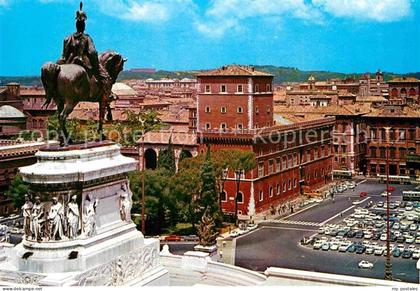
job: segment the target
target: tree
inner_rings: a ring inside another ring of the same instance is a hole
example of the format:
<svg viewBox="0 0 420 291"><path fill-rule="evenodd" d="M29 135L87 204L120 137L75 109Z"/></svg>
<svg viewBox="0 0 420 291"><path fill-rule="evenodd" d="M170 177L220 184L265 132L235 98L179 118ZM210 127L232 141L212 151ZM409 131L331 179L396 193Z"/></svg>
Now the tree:
<svg viewBox="0 0 420 291"><path fill-rule="evenodd" d="M175 155L170 136L167 149L163 150L159 152L158 164L158 168L167 170L170 175L174 175L176 172L176 166Z"/></svg>
<svg viewBox="0 0 420 291"><path fill-rule="evenodd" d="M250 171L256 167L256 160L255 153L250 151L238 150L231 150L230 153L231 157L229 160L229 168L235 172L236 176L236 185L235 208L235 218L236 226L238 223L238 196L240 189L240 183L242 179L242 176L245 176L246 172Z"/></svg>
<svg viewBox="0 0 420 291"><path fill-rule="evenodd" d="M215 229L215 225L214 220L210 212L210 208L208 207L207 207L202 217L201 222L198 229L199 244L206 247L215 245L216 241L216 237L218 236L218 233Z"/></svg>
<svg viewBox="0 0 420 291"><path fill-rule="evenodd" d="M6 196L10 197L15 208L16 208L20 209L25 202L25 197L24 199L25 194L28 194L29 189L28 185L24 182L22 176L20 175L16 175L13 180L9 187L7 193L6 191Z"/></svg>
<svg viewBox="0 0 420 291"><path fill-rule="evenodd" d="M179 163L178 167L178 171L171 179L170 188L170 192L176 200L179 211L179 218L184 221L191 223L194 230L199 218L196 212L198 208L198 199L200 191L201 179L200 177L203 160L203 156L201 155L196 157L186 158Z"/></svg>
<svg viewBox="0 0 420 291"><path fill-rule="evenodd" d="M216 180L214 174L213 164L210 155L210 149L208 146L207 150L206 157L203 164L201 174L201 183L199 203L202 210L201 213L208 207L210 212L212 215L216 224L216 225L220 225L222 221L222 217L218 201L218 197L216 187Z"/></svg>

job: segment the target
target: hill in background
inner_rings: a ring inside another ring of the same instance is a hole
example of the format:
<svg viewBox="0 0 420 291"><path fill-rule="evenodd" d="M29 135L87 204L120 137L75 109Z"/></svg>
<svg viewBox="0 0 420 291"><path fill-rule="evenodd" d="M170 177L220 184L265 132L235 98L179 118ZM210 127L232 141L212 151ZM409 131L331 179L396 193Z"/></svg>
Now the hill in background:
<svg viewBox="0 0 420 291"><path fill-rule="evenodd" d="M263 66L255 66L256 69L262 71L270 73L274 76L274 83L291 82L303 82L307 80L310 75L315 75L316 80L323 81L336 78L342 79L345 78L352 78L359 79L362 74L361 73L347 74L337 72L321 71L303 71L296 68L286 67L280 67L269 65L265 65ZM143 73L128 71L121 72L118 79L119 81L131 79L146 79L151 78L155 79L166 78L175 78L179 79L186 78L194 78L196 74L201 72L197 70L193 71L172 71L160 70L153 73ZM0 77L0 85L4 85L11 82L17 82L26 86L42 86L41 81L39 76L24 76L20 77ZM420 79L420 72L403 74L397 74L390 72L384 72L384 76L385 82L395 77L408 76ZM372 71L372 78L374 74Z"/></svg>

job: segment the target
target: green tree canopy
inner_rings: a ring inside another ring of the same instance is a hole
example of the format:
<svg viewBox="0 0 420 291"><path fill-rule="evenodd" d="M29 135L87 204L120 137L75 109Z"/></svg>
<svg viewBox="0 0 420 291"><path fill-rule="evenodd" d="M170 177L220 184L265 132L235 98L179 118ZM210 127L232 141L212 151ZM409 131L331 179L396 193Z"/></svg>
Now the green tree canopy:
<svg viewBox="0 0 420 291"><path fill-rule="evenodd" d="M28 185L24 182L21 175L16 175L13 180L11 184L10 184L7 193L6 191L6 196L10 197L15 208L21 208L22 206L25 202L25 197L24 199L25 194L28 194L29 189Z"/></svg>

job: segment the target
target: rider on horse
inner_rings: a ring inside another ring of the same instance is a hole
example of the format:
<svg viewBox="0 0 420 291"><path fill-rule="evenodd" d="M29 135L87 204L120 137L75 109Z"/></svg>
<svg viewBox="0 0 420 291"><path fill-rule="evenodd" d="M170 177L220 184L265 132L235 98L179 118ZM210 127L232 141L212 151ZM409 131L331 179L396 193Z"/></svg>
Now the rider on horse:
<svg viewBox="0 0 420 291"><path fill-rule="evenodd" d="M90 77L97 81L98 88L103 88L104 83L108 81L109 77L106 71L100 63L98 59L98 54L95 48L93 41L89 35L84 33L85 27L85 21L88 19L86 14L82 9L83 5L81 1L80 6L80 10L76 12L76 26L77 32L65 38L62 57L57 62L57 64L76 64L82 66L86 71Z"/></svg>

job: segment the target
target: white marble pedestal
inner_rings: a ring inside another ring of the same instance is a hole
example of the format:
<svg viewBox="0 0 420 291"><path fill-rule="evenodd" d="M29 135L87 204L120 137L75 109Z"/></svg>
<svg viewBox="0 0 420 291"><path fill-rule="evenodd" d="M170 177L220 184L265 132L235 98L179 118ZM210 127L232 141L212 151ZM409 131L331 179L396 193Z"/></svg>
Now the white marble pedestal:
<svg viewBox="0 0 420 291"><path fill-rule="evenodd" d="M161 265L159 254L159 241L155 239L144 239L142 233L138 231L130 218L132 199L127 173L136 169L137 163L134 159L122 156L118 145L110 142L99 142L62 148L54 147L41 149L36 155L38 163L20 169L23 180L29 184L31 196L41 197L44 213L42 227L42 239L37 241L31 236L26 238L9 252L9 256L0 265L0 280L14 284L19 283L46 286L105 286L168 285L168 273ZM77 200L75 209L79 208L80 224L76 236L69 238L70 234L67 226L70 196ZM61 217L63 236L52 236L52 221L50 217L53 207L52 200L54 196L62 206Z"/></svg>

